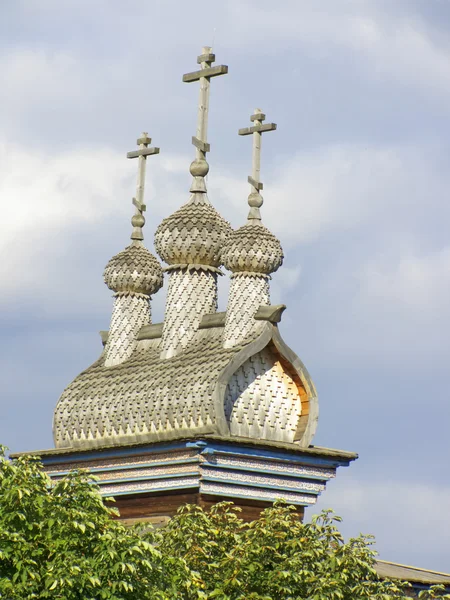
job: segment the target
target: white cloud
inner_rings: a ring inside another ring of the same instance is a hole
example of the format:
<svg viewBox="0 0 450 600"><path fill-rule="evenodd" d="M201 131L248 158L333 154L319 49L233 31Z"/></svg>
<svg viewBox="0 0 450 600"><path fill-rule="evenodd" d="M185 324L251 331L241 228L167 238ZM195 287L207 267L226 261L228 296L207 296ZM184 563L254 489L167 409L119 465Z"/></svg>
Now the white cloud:
<svg viewBox="0 0 450 600"><path fill-rule="evenodd" d="M379 344L384 328L392 329L393 322L401 342L418 319L427 327L433 326L437 314L448 314L450 251L444 248L426 252L420 247L422 218L431 200L439 210L448 184L445 173L439 180L433 172L434 153L422 154L408 147L370 147L338 145L295 156L273 172L266 192L267 200L262 208L263 220L281 238L288 261L273 278L272 295L273 302L284 302L287 294L297 294L302 288L302 249L313 243L319 248L331 238L338 246L325 271L316 277L313 306L323 306L321 319L329 324L317 334L328 336L327 345L339 344L339 355L360 353L360 345L366 343L359 333L362 326ZM68 291L59 281L69 280L84 288L83 281L101 281L99 264L92 265L85 251L72 246L73 236L88 236L95 246L92 251L100 254L101 247L105 261L127 243L136 165L108 147L78 149L51 153L23 150L20 145L4 142L0 147L0 193L3 203L0 231L0 251L9 258L0 265L3 288L3 304L30 291L48 307L48 288L52 288L52 299L67 310L87 310L87 296L84 304L77 298L63 297ZM147 214L146 238L150 248L157 223L189 198L188 157L166 155L153 159L147 179ZM217 208L237 226L246 221L248 185L225 172L215 171L209 181L210 196ZM330 308L331 297L333 307L341 312L339 320Z"/></svg>
<svg viewBox="0 0 450 600"><path fill-rule="evenodd" d="M119 212L124 199L132 194L125 188L129 178L129 165L109 149L85 149L56 153L52 155L23 150L19 145L3 142L0 146L0 196L2 200L2 220L0 226L0 252L7 260L2 261L0 268L3 285L3 298L15 295L21 289L26 292L48 284L47 275L58 261L63 259L68 241L67 236L96 222L100 232L102 216Z"/></svg>
<svg viewBox="0 0 450 600"><path fill-rule="evenodd" d="M4 85L2 100L6 109L11 110L21 108L25 108L34 102L47 103L57 105L75 97L82 101L80 94L80 84L83 74L79 62L70 53L52 53L48 51L24 48L19 48L0 55L0 75Z"/></svg>
<svg viewBox="0 0 450 600"><path fill-rule="evenodd" d="M163 66L156 55L138 55L137 59L131 59L124 51L108 57L97 48L89 53L89 48L68 44L52 46L46 43L35 45L17 35L17 45L0 48L0 77L2 84L0 123L1 134L21 142L29 148L53 146L53 152L59 152L61 148L71 150L78 145L111 143L129 136L130 128L136 128L133 138L144 124L149 122L149 116L157 123L161 114L170 112L172 96L170 92L175 82L170 78L170 87L161 84ZM160 83L156 89L151 80L142 76L143 69L149 69Z"/></svg>
<svg viewBox="0 0 450 600"><path fill-rule="evenodd" d="M271 304L284 304L286 297L286 292L295 290L299 286L302 270L300 264L293 267L283 265L274 275L270 286Z"/></svg>
<svg viewBox="0 0 450 600"><path fill-rule="evenodd" d="M432 324L437 314L443 315L449 312L450 300L450 246L425 255L419 256L413 253L406 253L400 256L398 262L393 264L384 259L374 259L361 270L360 278L361 284L361 292L372 302L374 306L382 304L403 313L404 317L412 319L415 328L419 322L426 325Z"/></svg>
<svg viewBox="0 0 450 600"><path fill-rule="evenodd" d="M450 502L450 488L446 483L434 484L418 479L414 481L404 481L400 479L374 478L370 481L339 471L336 482L328 484L326 492L317 505L318 511L331 506L344 520L341 529L346 537L356 536L361 532L375 535L380 558L415 566L448 572L450 561L450 516L448 512L448 506ZM308 516L319 512L314 508L309 510Z"/></svg>
<svg viewBox="0 0 450 600"><path fill-rule="evenodd" d="M420 365L422 369L447 369L449 358L448 332L450 325L450 246L420 256L417 248L404 252L400 250L394 261L374 258L367 264L363 265L359 273L359 289L353 299L352 303L355 327L349 330L348 340L351 354L356 354L357 346L365 345L365 350L360 347L359 356L372 355L372 360L383 363L401 365L407 369L414 365ZM357 327L364 323L364 328Z"/></svg>
<svg viewBox="0 0 450 600"><path fill-rule="evenodd" d="M130 202L135 192L136 161L127 161L122 154L106 146L62 150L57 153L24 149L20 144L3 141L0 145L0 197L2 201L2 219L0 223L0 254L6 258L0 262L0 277L2 281L1 305L13 307L33 297L35 314L51 314L55 317L67 314L93 316L97 310L104 310L110 295L103 286L101 277L103 266L110 257L128 244L131 231L130 220L134 210ZM147 246L152 247L153 233L160 220L178 207L189 198L188 158L166 156L154 158L154 165L147 175L146 192L147 211L145 232ZM162 314L161 293L155 301L155 311Z"/></svg>
<svg viewBox="0 0 450 600"><path fill-rule="evenodd" d="M351 52L353 56L352 67L371 79L384 78L392 82L412 84L429 94L450 93L450 45L439 43L432 29L418 13L410 10L405 6L403 10L391 9L384 3L381 9L378 0L357 1L351 0L337 3L332 0L314 4L306 0L289 1L275 6L272 2L236 1L231 6L238 33L235 42L245 47L251 43L261 53L261 49L255 42L278 44L282 41L320 58L332 59L337 48Z"/></svg>
<svg viewBox="0 0 450 600"><path fill-rule="evenodd" d="M37 44L18 30L13 45L0 48L0 77L2 81L2 126L9 131L20 128L19 116L44 118L60 131L72 116L85 121L108 120L117 127L124 114L139 111L141 106L152 109L152 114L174 119L184 108L177 98L179 91L178 75L166 76L174 72L171 65L180 52L193 49L193 39L189 24L195 20L198 30L198 17L190 8L177 6L179 18L173 23L173 2L157 7L136 3L125 9L122 4L99 2L89 14L89 29L86 34L86 10L81 3L68 1L63 8L52 0L23 10L29 19L36 19L41 38ZM450 89L450 45L436 35L429 23L416 12L406 9L380 7L377 1L341 1L325 0L317 4L306 0L287 1L276 6L271 2L233 0L225 6L214 2L210 10L200 21L207 38L212 38L216 28L220 57L242 52L268 56L271 71L283 47L287 57L273 78L277 95L283 94L282 81L287 66L301 86L304 80L298 71L298 57L308 55L314 59L325 59L326 65L335 65L335 58L339 57L338 69L343 71L343 78L351 74L355 82L362 78L373 83L414 85L415 91L447 106ZM248 70L236 66L227 83L241 92ZM54 28L67 27L71 35L62 42L47 33L49 10ZM152 48L143 51L141 40L147 23L152 23ZM405 97L405 102L417 102L417 97ZM305 73L308 82L312 73ZM299 94L308 93L300 87ZM343 70L342 59L347 67Z"/></svg>
<svg viewBox="0 0 450 600"><path fill-rule="evenodd" d="M382 236L388 231L395 231L397 235L407 236L414 232L415 225L427 214L439 219L446 215L446 204L442 201L449 183L447 173L437 173L435 166L441 151L439 147L386 144L332 144L306 150L284 159L278 167L274 166L265 177L264 202L262 209L263 220L280 238L287 249L300 244L313 242L331 233L356 231L370 224L372 237ZM212 198L226 210L239 211L241 224L246 217L247 209L248 184L228 173L213 174L210 186Z"/></svg>
<svg viewBox="0 0 450 600"><path fill-rule="evenodd" d="M380 206L386 202L386 195L393 195L392 183L406 175L395 149L387 147L366 147L358 145L338 145L298 154L292 158L277 172L275 181L267 186L267 202L264 208L268 221L275 230L283 233L285 239L291 244L311 241L333 230L350 230L360 225L372 215L380 211Z"/></svg>
<svg viewBox="0 0 450 600"><path fill-rule="evenodd" d="M446 332L450 324L450 251L446 234L441 232L440 224L448 220L449 210L445 199L450 182L447 173L436 168L441 152L440 148L426 146L341 144L323 147L296 155L267 175L266 200L262 208L263 221L279 236L285 249L287 263L274 275L272 300L298 308L296 312L288 311L284 318L285 326L302 328L302 338L310 340L308 352L317 354L316 360L322 364L329 360L333 363L385 366L408 369L414 364L442 369L449 360ZM242 224L246 214L247 185L227 174L213 177L214 185L211 197L220 201L221 209L242 215L234 225Z"/></svg>
<svg viewBox="0 0 450 600"><path fill-rule="evenodd" d="M412 248L393 244L384 258L374 252L367 260L362 256L346 256L347 260L336 265L335 269L328 270L314 282L314 288L308 290L302 304L302 319L306 337L312 341L310 351L317 355L315 359L323 365L329 360L333 366L380 368L399 373L408 373L413 368L430 372L447 371L449 358L448 332L450 325L450 246L420 255L418 245Z"/></svg>

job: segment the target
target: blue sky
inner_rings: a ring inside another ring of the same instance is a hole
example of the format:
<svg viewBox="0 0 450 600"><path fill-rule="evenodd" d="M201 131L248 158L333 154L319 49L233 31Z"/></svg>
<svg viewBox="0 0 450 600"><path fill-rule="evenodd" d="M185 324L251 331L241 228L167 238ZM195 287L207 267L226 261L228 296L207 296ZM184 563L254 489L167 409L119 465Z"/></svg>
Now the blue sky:
<svg viewBox="0 0 450 600"><path fill-rule="evenodd" d="M229 64L229 75L213 80L211 97L209 198L234 227L244 223L251 152L249 138L239 138L237 128L245 127L254 108L260 106L279 129L263 139L262 177L265 184L263 220L282 241L287 260L272 282L272 302L287 305L280 332L306 364L318 388L321 414L315 444L357 451L361 457L330 484L319 505L332 507L344 517L344 534L374 533L382 558L450 572L449 394L448 390L450 311L450 118L450 3L446 0L355 0L209 1L207 11L185 2L120 0L4 0L0 5L0 236L1 401L0 442L17 451L52 447L51 416L60 393L76 374L96 359L102 347L97 331L108 328L112 304L111 294L101 280L106 261L129 242L136 164L124 158L143 129L162 150L148 165L146 240L151 248L154 230L162 218L188 199L191 137L195 133L197 86L181 84L181 74L195 69L200 47L213 43L218 63ZM164 290L153 301L154 320L162 319ZM222 281L221 304L226 305L226 282Z"/></svg>

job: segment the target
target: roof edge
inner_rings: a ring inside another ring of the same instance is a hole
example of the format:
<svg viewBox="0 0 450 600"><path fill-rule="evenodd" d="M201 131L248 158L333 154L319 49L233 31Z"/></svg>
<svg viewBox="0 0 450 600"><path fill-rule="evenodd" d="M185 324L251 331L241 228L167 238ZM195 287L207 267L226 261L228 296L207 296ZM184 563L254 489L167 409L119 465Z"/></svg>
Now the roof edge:
<svg viewBox="0 0 450 600"><path fill-rule="evenodd" d="M9 457L13 459L25 456L61 456L69 454L81 455L85 453L99 452L115 450L121 450L125 451L135 449L149 447L165 446L174 444L194 442L201 440L217 442L238 444L247 447L256 447L262 450L281 450L288 453L313 456L334 458L341 462L348 464L358 458L358 454L354 452L317 446L302 447L295 443L280 442L239 437L235 436L224 436L212 433L208 434L200 433L196 435L184 435L177 439L129 443L120 445L109 445L94 447L70 447L46 449L33 451L11 453Z"/></svg>
<svg viewBox="0 0 450 600"><path fill-rule="evenodd" d="M226 390L229 382L236 370L244 364L248 359L264 349L272 342L278 352L293 368L302 382L309 400L309 409L306 426L297 445L307 448L311 443L316 431L319 417L319 409L317 391L309 373L302 361L297 355L283 340L277 326L273 321L267 320L268 314L264 316L265 323L259 336L234 355L219 375L213 394L213 403L215 414L215 421L220 435L231 436L229 424L226 419L224 410ZM270 310L270 315L281 315L284 309L284 305L266 307Z"/></svg>
<svg viewBox="0 0 450 600"><path fill-rule="evenodd" d="M385 560L381 559L376 559L376 562L385 564L389 566L399 567L425 573L438 575L444 577L448 577L450 582L450 573L446 573L438 571L412 566Z"/></svg>

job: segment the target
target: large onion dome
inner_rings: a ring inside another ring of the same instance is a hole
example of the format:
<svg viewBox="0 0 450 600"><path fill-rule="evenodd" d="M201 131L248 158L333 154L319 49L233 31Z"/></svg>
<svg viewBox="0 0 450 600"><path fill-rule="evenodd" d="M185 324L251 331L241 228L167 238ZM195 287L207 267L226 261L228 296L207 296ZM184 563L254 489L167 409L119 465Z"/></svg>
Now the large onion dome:
<svg viewBox="0 0 450 600"><path fill-rule="evenodd" d="M251 219L243 226L232 232L222 250L222 263L226 268L234 273L242 272L267 275L274 272L281 266L284 257L280 242L258 219Z"/></svg>
<svg viewBox="0 0 450 600"><path fill-rule="evenodd" d="M130 245L112 258L105 267L104 275L104 280L108 288L116 292L125 293L140 293L148 295L152 295L158 291L163 285L163 274L161 266L158 261L140 241L133 241Z"/></svg>
<svg viewBox="0 0 450 600"><path fill-rule="evenodd" d="M160 258L171 266L202 266L218 268L221 264L221 249L231 233L231 228L229 224L216 210L209 201L205 193L194 193L189 201L171 215L163 220L157 229L155 235L155 246Z"/></svg>

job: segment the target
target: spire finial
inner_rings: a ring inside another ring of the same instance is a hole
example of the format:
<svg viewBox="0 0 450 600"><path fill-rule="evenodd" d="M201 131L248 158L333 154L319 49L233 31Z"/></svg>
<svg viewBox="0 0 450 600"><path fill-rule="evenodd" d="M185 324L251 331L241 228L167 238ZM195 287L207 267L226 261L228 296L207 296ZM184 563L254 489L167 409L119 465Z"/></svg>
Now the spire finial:
<svg viewBox="0 0 450 600"><path fill-rule="evenodd" d="M263 184L260 180L261 146L263 132L276 130L277 126L275 123L262 124L267 116L258 107L251 116L250 120L255 124L251 127L239 129L238 134L243 136L253 134L252 167L252 175L247 178L251 186L251 191L248 198L248 202L250 209L248 216L248 220L261 220L260 209L263 203L263 199L260 192L263 188Z"/></svg>
<svg viewBox="0 0 450 600"><path fill-rule="evenodd" d="M144 239L142 229L145 223L145 219L143 213L146 209L144 202L144 195L146 168L146 157L152 155L159 154L160 149L156 147L148 147L151 142L151 138L149 137L147 132L143 132L140 138L137 140L138 150L127 153L127 158L138 158L138 170L136 196L132 201L136 209L131 221L133 228L131 239L134 241L141 241Z"/></svg>
<svg viewBox="0 0 450 600"><path fill-rule="evenodd" d="M197 57L197 63L201 65L201 70L193 72L183 75L183 82L189 83L197 81L200 81L197 128L196 136L192 136L192 142L196 149L196 159L191 163L190 172L194 179L190 191L195 192L206 193L206 189L204 178L207 174L209 170L209 166L206 160L206 153L210 151L210 146L207 142L208 114L209 109L210 79L213 77L223 75L228 73L228 65L211 66L216 59L211 47L203 47L201 55Z"/></svg>

